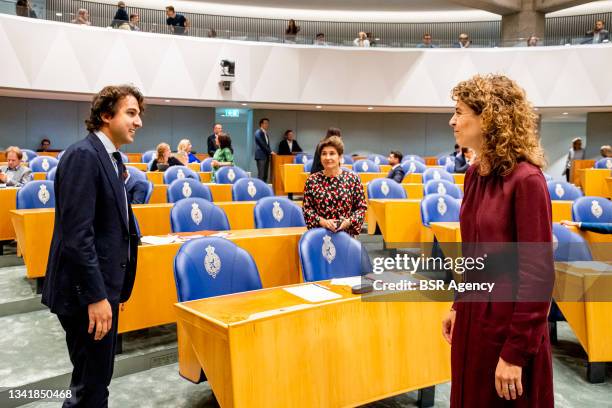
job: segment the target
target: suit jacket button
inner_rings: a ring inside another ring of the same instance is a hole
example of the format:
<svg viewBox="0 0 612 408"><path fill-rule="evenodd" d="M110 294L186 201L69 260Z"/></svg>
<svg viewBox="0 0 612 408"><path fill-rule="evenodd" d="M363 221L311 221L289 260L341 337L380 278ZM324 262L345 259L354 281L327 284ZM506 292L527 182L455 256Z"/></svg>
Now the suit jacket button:
<svg viewBox="0 0 612 408"><path fill-rule="evenodd" d="M120 263L120 267L123 269L127 268L126 267L126 263L122 263L121 265Z"/></svg>

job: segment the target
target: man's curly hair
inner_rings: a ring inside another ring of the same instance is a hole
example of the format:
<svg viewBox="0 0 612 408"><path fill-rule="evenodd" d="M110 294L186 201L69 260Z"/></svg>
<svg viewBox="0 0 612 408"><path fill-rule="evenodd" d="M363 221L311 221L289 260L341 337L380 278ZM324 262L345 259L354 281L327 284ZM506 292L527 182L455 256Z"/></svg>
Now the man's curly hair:
<svg viewBox="0 0 612 408"><path fill-rule="evenodd" d="M144 112L144 98L141 92L135 87L131 85L120 85L118 86L106 86L97 94L93 98L91 106L90 117L84 121L88 131L93 132L99 130L103 125L102 114L110 114L112 118L117 112L119 101L130 94L137 100L141 114Z"/></svg>
<svg viewBox="0 0 612 408"><path fill-rule="evenodd" d="M537 132L537 117L530 102L527 100L525 92L517 83L505 76L490 74L488 75L476 75L469 80L463 81L453 88L451 92L453 100L463 102L473 110L481 119L481 127L483 134L483 143L480 149L478 161L479 165L479 174L485 176L491 174L505 176L512 172L518 162L525 161L537 166L543 168L546 162Z"/></svg>

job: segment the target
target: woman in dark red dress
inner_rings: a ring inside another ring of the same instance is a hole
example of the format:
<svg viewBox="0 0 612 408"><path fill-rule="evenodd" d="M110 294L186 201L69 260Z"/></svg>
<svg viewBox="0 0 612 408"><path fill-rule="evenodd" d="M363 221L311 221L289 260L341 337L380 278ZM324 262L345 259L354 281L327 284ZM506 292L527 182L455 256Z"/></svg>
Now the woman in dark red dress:
<svg viewBox="0 0 612 408"><path fill-rule="evenodd" d="M322 227L334 232L344 230L353 237L360 234L367 206L363 188L360 178L354 173L340 168L340 159L344 151L342 139L337 136L332 136L327 139L322 140L319 144L321 162L324 170L310 174L306 182L304 194L303 209L305 221L308 229Z"/></svg>
<svg viewBox="0 0 612 408"><path fill-rule="evenodd" d="M552 249L551 203L542 171L544 156L536 131L536 116L522 89L507 77L497 75L477 76L460 83L451 91L457 107L451 121L457 144L475 149L478 158L466 173L460 217L461 232L464 249L475 244L485 246L513 243L519 248L514 257L508 257L486 271L490 278L515 295L507 302L491 296L477 301L456 301L443 323L443 335L451 345L452 382L451 387L451 407L517 407L552 408L554 403L551 354L547 323L554 272ZM536 291L538 296L530 297Z"/></svg>

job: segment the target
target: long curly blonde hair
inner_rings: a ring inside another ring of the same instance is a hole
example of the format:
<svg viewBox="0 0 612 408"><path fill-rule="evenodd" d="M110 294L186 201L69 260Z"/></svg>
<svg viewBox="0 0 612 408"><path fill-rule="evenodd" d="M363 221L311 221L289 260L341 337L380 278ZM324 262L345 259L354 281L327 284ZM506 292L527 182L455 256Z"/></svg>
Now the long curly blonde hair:
<svg viewBox="0 0 612 408"><path fill-rule="evenodd" d="M481 127L483 134L483 143L480 147L479 158L479 174L485 176L491 174L505 176L512 172L518 162L526 161L541 168L545 166L544 152L537 134L537 117L530 102L526 98L525 91L512 80L502 75L490 74L486 75L476 75L469 80L463 81L453 88L451 92L453 100L463 102L473 110L481 119Z"/></svg>

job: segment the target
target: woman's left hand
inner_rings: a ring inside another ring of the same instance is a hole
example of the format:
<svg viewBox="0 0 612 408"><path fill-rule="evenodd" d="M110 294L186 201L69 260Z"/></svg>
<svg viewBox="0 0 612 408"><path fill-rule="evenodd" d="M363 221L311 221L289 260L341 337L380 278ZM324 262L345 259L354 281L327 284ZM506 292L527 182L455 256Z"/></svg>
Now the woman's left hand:
<svg viewBox="0 0 612 408"><path fill-rule="evenodd" d="M518 396L522 396L523 390L521 379L522 371L522 367L508 363L500 357L495 372L495 385L498 396L507 400L515 400Z"/></svg>
<svg viewBox="0 0 612 408"><path fill-rule="evenodd" d="M212 160L211 162L211 166L216 167L220 166L219 165L219 162L216 160Z"/></svg>
<svg viewBox="0 0 612 408"><path fill-rule="evenodd" d="M351 225L350 219L343 219L342 223L340 225L336 230L337 231L343 230L347 230Z"/></svg>

